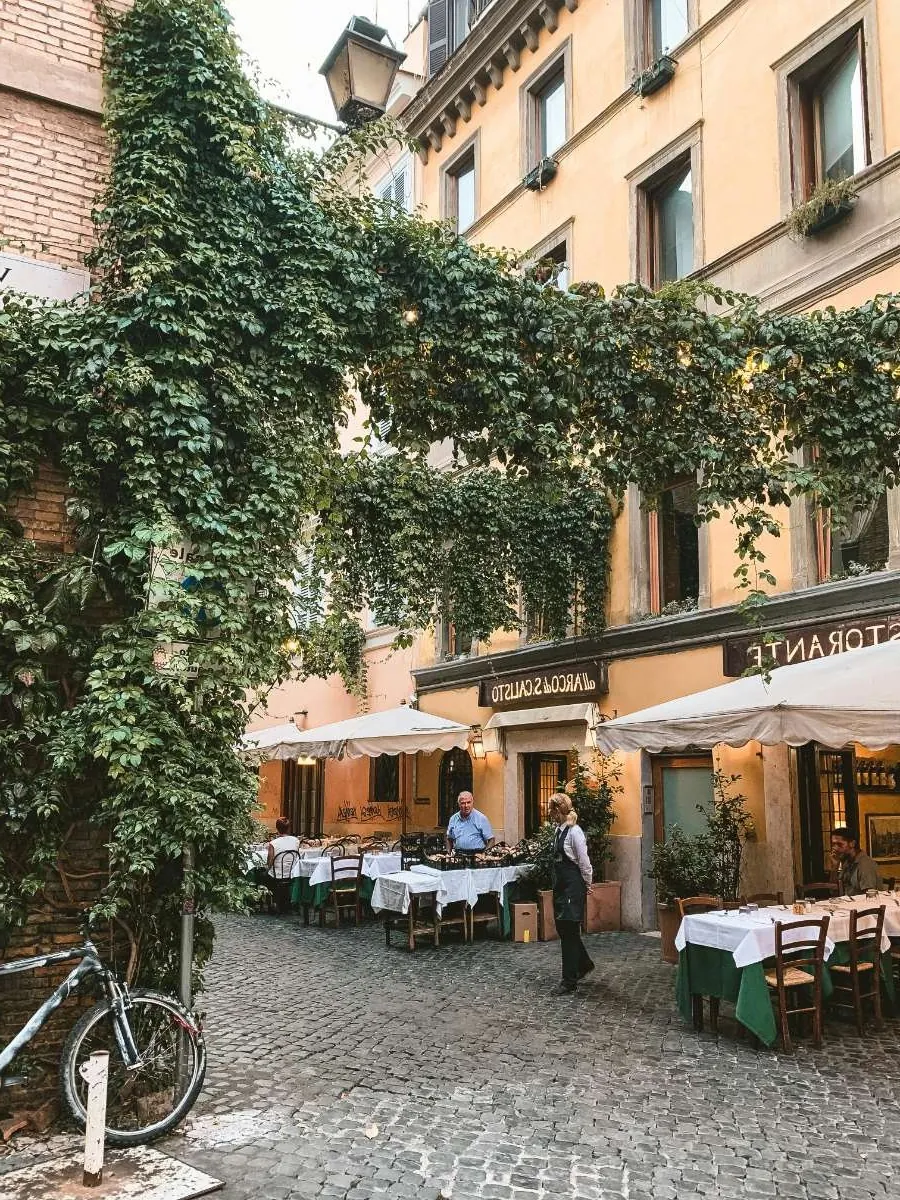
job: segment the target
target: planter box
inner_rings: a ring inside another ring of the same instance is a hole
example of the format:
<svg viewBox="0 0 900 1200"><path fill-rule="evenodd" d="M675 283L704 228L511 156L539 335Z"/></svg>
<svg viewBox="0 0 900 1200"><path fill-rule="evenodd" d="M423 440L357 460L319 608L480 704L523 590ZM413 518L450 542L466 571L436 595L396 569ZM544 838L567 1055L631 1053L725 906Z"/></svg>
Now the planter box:
<svg viewBox="0 0 900 1200"><path fill-rule="evenodd" d="M621 881L610 881L609 882L595 883L592 891L588 893L587 899L584 927L588 933L621 929Z"/></svg>
<svg viewBox="0 0 900 1200"><path fill-rule="evenodd" d="M817 221L806 230L806 237L813 236L843 221L853 210L855 206L855 200L848 199L836 204L826 204L821 215Z"/></svg>
<svg viewBox="0 0 900 1200"><path fill-rule="evenodd" d="M558 162L552 158L544 158L523 178L523 184L526 189L536 191L542 190L555 178L558 168Z"/></svg>
<svg viewBox="0 0 900 1200"><path fill-rule="evenodd" d="M678 61L667 55L662 55L657 61L635 78L632 84L632 91L639 96L644 96L654 93L663 87L673 78Z"/></svg>
<svg viewBox="0 0 900 1200"><path fill-rule="evenodd" d="M657 905L659 930L661 935L661 952L663 961L677 965L678 961L678 952L675 946L675 939L681 923L681 917L678 907L661 903Z"/></svg>
<svg viewBox="0 0 900 1200"><path fill-rule="evenodd" d="M556 940L558 936L556 928L554 913L553 894L552 890L539 890L537 894L538 898L538 932L539 940L543 941Z"/></svg>

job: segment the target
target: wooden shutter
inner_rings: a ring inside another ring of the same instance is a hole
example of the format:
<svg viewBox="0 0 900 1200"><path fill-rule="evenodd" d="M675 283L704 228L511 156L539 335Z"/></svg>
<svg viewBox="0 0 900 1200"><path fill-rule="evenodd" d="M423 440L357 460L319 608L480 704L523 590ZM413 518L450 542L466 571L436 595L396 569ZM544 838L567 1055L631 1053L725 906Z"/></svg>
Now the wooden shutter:
<svg viewBox="0 0 900 1200"><path fill-rule="evenodd" d="M435 74L446 61L449 55L448 0L429 0L428 6L429 74Z"/></svg>
<svg viewBox="0 0 900 1200"><path fill-rule="evenodd" d="M407 171L405 167L394 176L394 203L400 208L404 210L406 209L407 188L406 184L407 176Z"/></svg>

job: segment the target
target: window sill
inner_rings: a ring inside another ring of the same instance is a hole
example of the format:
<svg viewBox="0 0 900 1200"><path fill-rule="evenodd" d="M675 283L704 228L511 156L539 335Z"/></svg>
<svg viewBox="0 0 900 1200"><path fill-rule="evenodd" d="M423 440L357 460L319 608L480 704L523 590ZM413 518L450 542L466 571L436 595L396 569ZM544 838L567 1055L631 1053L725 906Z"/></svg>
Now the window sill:
<svg viewBox="0 0 900 1200"><path fill-rule="evenodd" d="M631 86L632 90L637 96L642 97L652 94L665 86L674 76L678 61L666 53L634 79Z"/></svg>

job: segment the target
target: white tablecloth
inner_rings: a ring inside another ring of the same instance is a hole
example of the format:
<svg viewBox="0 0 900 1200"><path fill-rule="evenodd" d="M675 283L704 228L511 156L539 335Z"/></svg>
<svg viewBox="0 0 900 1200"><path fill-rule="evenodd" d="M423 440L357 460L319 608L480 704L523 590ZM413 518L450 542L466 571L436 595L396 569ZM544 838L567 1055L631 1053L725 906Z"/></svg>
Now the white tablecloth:
<svg viewBox="0 0 900 1200"><path fill-rule="evenodd" d="M267 868L267 859L268 843L261 843L248 846L246 862L246 872L260 868ZM322 854L322 847L303 847L298 851L300 858L294 863L291 874L291 878L295 878L303 874L302 867L303 863L311 859L318 860Z"/></svg>
<svg viewBox="0 0 900 1200"><path fill-rule="evenodd" d="M387 909L405 914L409 911L410 894L436 894L436 907L438 915L446 904L463 901L473 908L480 895L497 892L501 894L508 883L532 870L531 863L514 866L440 871L424 865L413 866L409 871L380 876L376 881L371 903L373 910L377 912ZM414 888L408 886L408 880L416 880Z"/></svg>
<svg viewBox="0 0 900 1200"><path fill-rule="evenodd" d="M736 965L739 969L775 956L775 923L780 922L785 926L828 915L830 919L825 949L826 959L833 953L835 943L849 941L849 911L854 907L858 909L885 906L885 919L881 950L887 952L890 948L890 936L900 937L900 906L894 896L882 893L876 900L857 897L824 902L813 905L810 912L802 916L792 913L790 906L773 906L748 914L735 911L703 913L685 917L676 937L675 946L680 952L688 943L730 951ZM809 929L796 931L795 938L809 937ZM789 927L784 932L784 943L789 943L792 939Z"/></svg>

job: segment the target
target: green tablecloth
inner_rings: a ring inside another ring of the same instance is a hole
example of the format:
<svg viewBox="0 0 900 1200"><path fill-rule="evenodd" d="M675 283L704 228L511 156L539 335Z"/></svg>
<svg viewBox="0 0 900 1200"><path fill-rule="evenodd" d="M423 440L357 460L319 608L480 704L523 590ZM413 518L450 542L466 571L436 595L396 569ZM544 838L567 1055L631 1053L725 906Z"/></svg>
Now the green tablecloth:
<svg viewBox="0 0 900 1200"><path fill-rule="evenodd" d="M775 1044L778 1034L771 996L764 973L773 963L755 963L743 968L736 967L732 952L703 946L689 945L680 953L676 984L677 1003L682 1016L689 1022L692 1018L692 995L714 996L734 1004L736 1019L769 1047ZM882 955L882 989L887 1009L894 1012L896 1008L890 956ZM838 942L829 961L832 965L849 962L849 945ZM823 992L826 1003L833 993L833 985L827 966L823 976Z"/></svg>
<svg viewBox="0 0 900 1200"><path fill-rule="evenodd" d="M291 901L294 906L304 906L319 909L328 902L331 892L331 884L327 882L312 887L308 878L304 877L298 877L293 880L291 896ZM363 901L369 901L373 893L375 880L363 876L360 887L360 896Z"/></svg>

